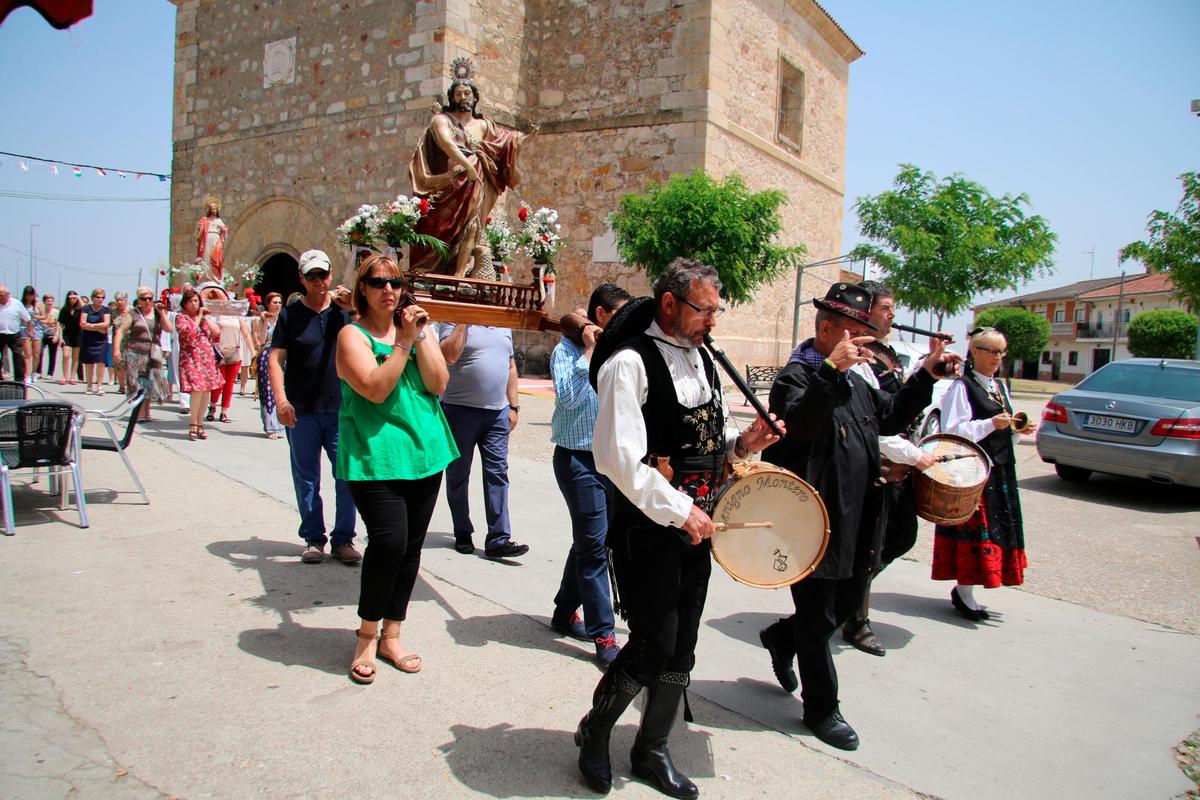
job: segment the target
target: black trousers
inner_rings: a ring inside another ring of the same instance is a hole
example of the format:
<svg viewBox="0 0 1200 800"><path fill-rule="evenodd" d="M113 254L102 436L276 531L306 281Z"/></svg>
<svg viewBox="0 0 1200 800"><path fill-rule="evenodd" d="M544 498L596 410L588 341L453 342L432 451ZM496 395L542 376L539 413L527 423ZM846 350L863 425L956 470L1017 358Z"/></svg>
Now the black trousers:
<svg viewBox="0 0 1200 800"><path fill-rule="evenodd" d="M405 620L408 605L419 569L422 547L436 502L441 480L441 472L418 480L349 481L348 485L356 507L366 527L367 543L362 562L358 615L366 621Z"/></svg>
<svg viewBox="0 0 1200 800"><path fill-rule="evenodd" d="M689 545L676 529L653 525L631 524L619 514L610 527L608 540L621 606L626 611L630 634L612 667L621 670L642 685L653 685L663 671L690 673L694 665L699 625L705 602L711 569L710 542L706 540L699 545Z"/></svg>
<svg viewBox="0 0 1200 800"><path fill-rule="evenodd" d="M883 500L886 517L881 557L883 567L910 551L917 541L918 526L914 493L911 478L885 487Z"/></svg>
<svg viewBox="0 0 1200 800"><path fill-rule="evenodd" d="M11 352L13 371L12 380L21 381L25 378L25 361L22 341L17 333L11 334L0 334L0 358L2 358L4 349L8 348Z"/></svg>
<svg viewBox="0 0 1200 800"><path fill-rule="evenodd" d="M849 617L861 608L866 579L866 573L856 574L849 578L839 579L806 578L790 587L796 611L787 621L793 631L805 720L815 722L823 719L838 708L838 681L829 646L829 638Z"/></svg>
<svg viewBox="0 0 1200 800"><path fill-rule="evenodd" d="M39 363L37 366L37 371L42 372L42 363L48 356L49 364L49 368L45 372L49 377L53 377L56 364L57 354L59 345L51 335L43 339L43 346L39 356Z"/></svg>

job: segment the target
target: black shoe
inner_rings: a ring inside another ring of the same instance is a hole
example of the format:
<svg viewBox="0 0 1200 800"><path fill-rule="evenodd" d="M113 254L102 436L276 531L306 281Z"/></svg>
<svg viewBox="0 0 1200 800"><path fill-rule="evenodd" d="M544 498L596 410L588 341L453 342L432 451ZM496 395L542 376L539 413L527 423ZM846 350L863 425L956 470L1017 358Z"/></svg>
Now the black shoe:
<svg viewBox="0 0 1200 800"><path fill-rule="evenodd" d="M977 610L977 612L982 620L990 620L990 615L984 607L980 606Z"/></svg>
<svg viewBox="0 0 1200 800"><path fill-rule="evenodd" d="M552 629L562 635L581 641L591 641L591 637L588 637L584 623L578 612L574 612L569 618L565 619L556 614L552 616L550 625Z"/></svg>
<svg viewBox="0 0 1200 800"><path fill-rule="evenodd" d="M858 617L853 617L844 624L842 631L843 639L859 650L877 656L886 656L886 650L871 628L869 619Z"/></svg>
<svg viewBox="0 0 1200 800"><path fill-rule="evenodd" d="M530 548L526 545L521 545L509 540L500 545L485 550L485 555L490 558L511 558L521 556L527 553Z"/></svg>
<svg viewBox="0 0 1200 800"><path fill-rule="evenodd" d="M952 588L950 597L954 608L959 614L970 621L977 622L985 618L980 611L970 608L960 597L957 591L957 587Z"/></svg>
<svg viewBox="0 0 1200 800"><path fill-rule="evenodd" d="M455 550L461 554L472 554L476 550L470 534L462 535L455 534Z"/></svg>
<svg viewBox="0 0 1200 800"><path fill-rule="evenodd" d="M833 747L847 751L856 750L859 745L859 737L852 727L847 724L839 711L835 711L831 714L818 722L810 722L805 719L805 724L819 740Z"/></svg>
<svg viewBox="0 0 1200 800"><path fill-rule="evenodd" d="M783 689L789 693L795 692L799 687L799 682L792 665L795 656L792 652L783 650L775 640L773 630L785 621L781 620L773 625L760 631L759 635L760 641L770 654L772 668L776 678Z"/></svg>

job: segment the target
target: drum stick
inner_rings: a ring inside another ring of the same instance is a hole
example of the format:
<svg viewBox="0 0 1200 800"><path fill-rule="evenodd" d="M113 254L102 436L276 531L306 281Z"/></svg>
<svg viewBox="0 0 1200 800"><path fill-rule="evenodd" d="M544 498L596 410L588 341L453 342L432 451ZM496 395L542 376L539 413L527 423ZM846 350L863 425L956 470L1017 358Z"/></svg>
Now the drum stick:
<svg viewBox="0 0 1200 800"><path fill-rule="evenodd" d="M773 528L774 523L770 521L762 522L720 522L714 523L714 528L719 531L723 531L735 529L750 529Z"/></svg>
<svg viewBox="0 0 1200 800"><path fill-rule="evenodd" d="M959 453L955 454L947 454L935 457L935 463L942 463L959 459L976 457L975 453Z"/></svg>
<svg viewBox="0 0 1200 800"><path fill-rule="evenodd" d="M734 367L725 354L715 343L710 335L706 334L703 341L716 361L724 370L743 394L759 416L776 436L783 438L783 432L770 417L768 412L746 382Z"/></svg>
<svg viewBox="0 0 1200 800"><path fill-rule="evenodd" d="M943 340L949 343L954 341L953 336L943 333L930 331L899 323L893 322L891 328L929 337L935 337Z"/></svg>

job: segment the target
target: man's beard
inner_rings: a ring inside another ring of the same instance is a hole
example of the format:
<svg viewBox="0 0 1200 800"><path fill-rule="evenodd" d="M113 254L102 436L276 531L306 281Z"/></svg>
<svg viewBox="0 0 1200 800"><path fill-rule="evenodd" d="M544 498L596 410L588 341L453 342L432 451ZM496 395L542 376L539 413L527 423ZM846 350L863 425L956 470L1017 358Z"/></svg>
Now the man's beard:
<svg viewBox="0 0 1200 800"><path fill-rule="evenodd" d="M461 112L473 113L474 109L474 101L469 100L459 101L455 110Z"/></svg>

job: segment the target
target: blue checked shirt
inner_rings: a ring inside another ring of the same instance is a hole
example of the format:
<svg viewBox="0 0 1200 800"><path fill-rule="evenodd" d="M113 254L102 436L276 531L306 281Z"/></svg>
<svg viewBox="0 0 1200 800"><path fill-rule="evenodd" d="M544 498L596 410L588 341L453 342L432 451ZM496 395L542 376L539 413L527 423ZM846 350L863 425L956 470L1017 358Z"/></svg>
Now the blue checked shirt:
<svg viewBox="0 0 1200 800"><path fill-rule="evenodd" d="M589 361L584 357L582 348L564 336L552 352L550 368L556 394L555 406L551 423L552 442L564 448L591 451L593 430L597 414L597 394L588 381Z"/></svg>

